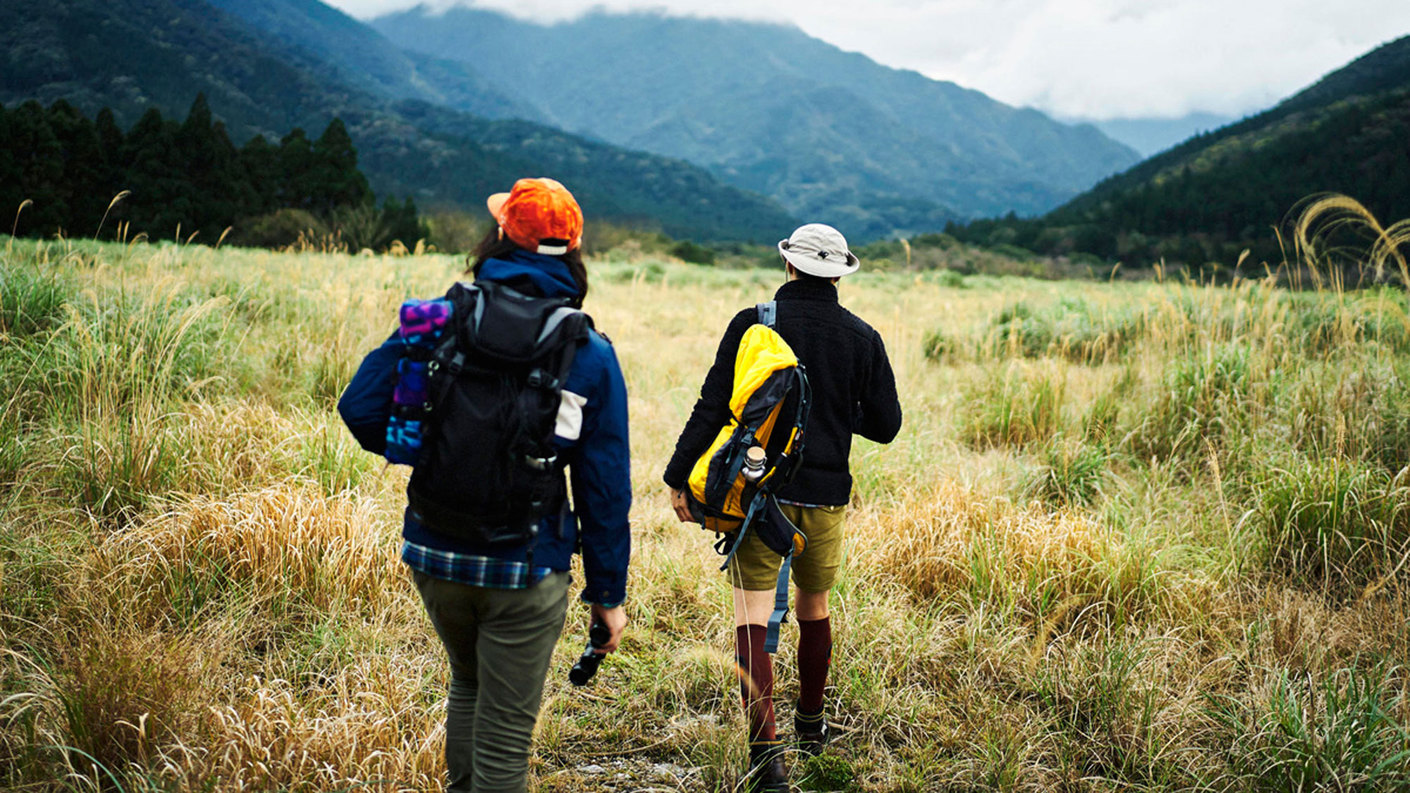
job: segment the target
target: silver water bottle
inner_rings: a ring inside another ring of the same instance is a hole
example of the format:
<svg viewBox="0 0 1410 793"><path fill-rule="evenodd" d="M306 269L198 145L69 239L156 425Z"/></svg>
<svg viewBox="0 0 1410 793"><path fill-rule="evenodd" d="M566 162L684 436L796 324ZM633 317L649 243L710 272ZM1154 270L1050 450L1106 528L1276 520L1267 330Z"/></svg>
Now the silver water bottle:
<svg viewBox="0 0 1410 793"><path fill-rule="evenodd" d="M756 445L750 447L746 452L742 472L745 478L752 482L757 482L763 477L766 454L763 447Z"/></svg>

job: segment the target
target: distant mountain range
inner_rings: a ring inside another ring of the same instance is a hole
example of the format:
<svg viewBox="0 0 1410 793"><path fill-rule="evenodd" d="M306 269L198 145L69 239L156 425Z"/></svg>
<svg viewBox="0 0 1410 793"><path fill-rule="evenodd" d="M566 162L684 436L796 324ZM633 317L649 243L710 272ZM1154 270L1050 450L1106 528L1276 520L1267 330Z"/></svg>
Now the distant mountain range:
<svg viewBox="0 0 1410 793"><path fill-rule="evenodd" d="M1149 157L1172 147L1197 134L1218 129L1236 120L1233 116L1204 112L1194 112L1176 117L1122 117L1100 120L1090 120L1071 118L1061 119L1070 123L1090 123L1111 138L1132 148L1143 157Z"/></svg>
<svg viewBox="0 0 1410 793"><path fill-rule="evenodd" d="M958 86L881 66L859 54L847 53L786 26L641 14L594 14L560 25L536 25L491 12L457 8L438 16L421 7L365 24L314 0L67 0L45 4L0 3L0 102L68 100L90 115L106 105L128 126L149 106L179 118L200 91L238 143L254 135L281 136L295 126L318 131L335 115L345 120L372 186L381 194L412 195L422 206L453 205L479 210L483 195L525 174L555 174L573 187L592 216L654 226L674 236L701 240L773 240L799 219L827 219L858 240L937 229L951 220L1012 211L1027 215L1047 210L1138 158L1090 125L1063 125L1033 110L1015 109Z"/></svg>
<svg viewBox="0 0 1410 793"><path fill-rule="evenodd" d="M256 134L280 136L294 127L321 131L335 115L344 119L360 155L360 165L379 194L412 195L422 206L448 204L480 210L485 196L521 176L553 174L572 186L589 216L654 225L677 237L771 241L795 221L778 203L721 182L704 169L676 159L623 149L528 121L491 119L533 114L462 65L407 55L361 24L313 0L217 0L220 6L201 0L68 0L44 4L0 3L0 104L66 99L89 114L110 106L125 127L151 106L179 119L200 91L238 143Z"/></svg>
<svg viewBox="0 0 1410 793"><path fill-rule="evenodd" d="M1088 125L1065 126L1033 110L1012 108L973 90L887 67L812 38L794 27L739 21L596 12L570 22L544 26L485 10L460 7L437 13L423 6L374 19L370 24L400 46L438 58L464 62L504 92L528 104L547 122L619 145L679 157L704 166L730 183L766 194L802 218L827 219L860 236L936 228L946 217L1043 212L1140 159L1135 152Z"/></svg>
<svg viewBox="0 0 1410 793"><path fill-rule="evenodd" d="M463 63L425 57L401 50L365 24L317 0L206 0L209 4L245 21L253 28L278 39L282 46L302 51L325 78L374 94L396 99L424 101L491 119L543 120L530 105L508 97Z"/></svg>
<svg viewBox="0 0 1410 793"><path fill-rule="evenodd" d="M1281 261L1276 231L1298 202L1316 193L1340 192L1360 200L1386 224L1410 217L1410 40L1409 35L1378 48L1264 112L1191 139L1110 179L1040 219L1021 221L987 221L951 230L966 241L1013 243L1046 253L1080 251L1141 264L1160 257L1187 263L1217 261L1232 265L1243 248L1251 248L1256 261Z"/></svg>

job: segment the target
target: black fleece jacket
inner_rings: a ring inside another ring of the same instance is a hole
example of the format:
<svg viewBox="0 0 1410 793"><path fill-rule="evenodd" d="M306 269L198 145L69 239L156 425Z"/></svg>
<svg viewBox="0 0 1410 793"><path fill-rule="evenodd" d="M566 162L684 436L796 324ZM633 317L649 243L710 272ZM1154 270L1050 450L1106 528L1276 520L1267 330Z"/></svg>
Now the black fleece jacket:
<svg viewBox="0 0 1410 793"><path fill-rule="evenodd" d="M839 304L836 286L827 280L804 279L787 282L777 292L777 330L806 368L813 396L803 461L794 481L778 492L780 499L808 504L841 505L849 502L852 483L848 462L853 433L883 444L892 441L900 429L902 418L893 372L881 338L874 329ZM753 306L739 312L728 325L691 415L684 428L662 479L674 489L685 489L691 469L730 418L729 406L736 354L744 332L758 320Z"/></svg>

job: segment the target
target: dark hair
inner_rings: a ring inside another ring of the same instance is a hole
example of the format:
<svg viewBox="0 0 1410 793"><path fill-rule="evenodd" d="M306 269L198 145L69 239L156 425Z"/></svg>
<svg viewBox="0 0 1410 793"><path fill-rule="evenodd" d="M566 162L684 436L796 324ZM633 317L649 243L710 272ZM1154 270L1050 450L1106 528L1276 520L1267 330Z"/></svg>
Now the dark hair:
<svg viewBox="0 0 1410 793"><path fill-rule="evenodd" d="M787 270L796 273L797 280L810 283L827 283L835 285L841 279L838 277L823 277L807 273L799 269L786 259L783 259Z"/></svg>
<svg viewBox="0 0 1410 793"><path fill-rule="evenodd" d="M493 225L467 258L468 265L465 272L477 277L484 262L489 259L505 257L520 249L519 245L501 233L498 225ZM588 292L588 278L580 247L556 257L565 264L573 280L578 287L578 292L573 301L574 306L580 308Z"/></svg>

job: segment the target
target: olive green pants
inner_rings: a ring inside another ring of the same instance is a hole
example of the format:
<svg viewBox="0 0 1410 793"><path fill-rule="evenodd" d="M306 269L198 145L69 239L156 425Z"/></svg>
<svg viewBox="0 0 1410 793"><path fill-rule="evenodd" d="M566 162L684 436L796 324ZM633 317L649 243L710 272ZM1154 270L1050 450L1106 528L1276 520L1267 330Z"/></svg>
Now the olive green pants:
<svg viewBox="0 0 1410 793"><path fill-rule="evenodd" d="M551 655L564 625L569 573L553 573L532 588L519 590L475 587L439 579L414 571L413 578L432 623L445 648L451 667L446 722L446 759L449 775L447 791L483 793L520 793L525 790L529 753Z"/></svg>
<svg viewBox="0 0 1410 793"><path fill-rule="evenodd" d="M797 587L806 592L822 592L831 590L836 581L842 557L846 505L803 507L791 504L780 504L781 511L807 538L806 549L791 562L792 579ZM731 582L737 588L750 591L771 590L775 588L782 558L768 548L755 532L750 532L744 539L729 566Z"/></svg>

